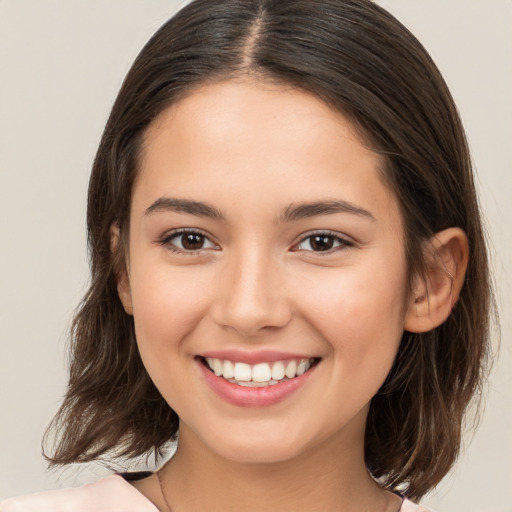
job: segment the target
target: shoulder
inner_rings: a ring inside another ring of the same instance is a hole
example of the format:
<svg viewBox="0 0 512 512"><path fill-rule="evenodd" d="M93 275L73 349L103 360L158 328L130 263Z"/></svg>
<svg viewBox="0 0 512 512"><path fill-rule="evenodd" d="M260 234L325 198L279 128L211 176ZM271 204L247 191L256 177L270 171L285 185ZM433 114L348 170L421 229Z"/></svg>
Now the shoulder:
<svg viewBox="0 0 512 512"><path fill-rule="evenodd" d="M400 512L434 512L432 510L422 506L414 503L410 500L404 499Z"/></svg>
<svg viewBox="0 0 512 512"><path fill-rule="evenodd" d="M8 499L0 503L0 512L96 512L100 510L104 512L159 512L155 506L120 475L112 475L96 482L79 487L31 494Z"/></svg>

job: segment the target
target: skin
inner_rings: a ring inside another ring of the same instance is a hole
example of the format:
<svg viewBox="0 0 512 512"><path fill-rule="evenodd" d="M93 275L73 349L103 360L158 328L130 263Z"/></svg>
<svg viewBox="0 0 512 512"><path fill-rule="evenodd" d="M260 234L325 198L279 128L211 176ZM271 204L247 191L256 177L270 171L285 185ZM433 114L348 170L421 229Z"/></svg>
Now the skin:
<svg viewBox="0 0 512 512"><path fill-rule="evenodd" d="M397 199L380 177L381 158L365 146L348 120L312 95L278 85L240 79L202 86L164 111L147 130L140 172L133 191L126 273L119 281L119 294L127 312L133 315L140 352L145 366L162 395L180 417L180 435L177 453L161 472L167 499L174 512L199 510L230 511L395 511L400 508L400 498L382 491L369 475L364 464L364 430L369 404L391 368L404 329L425 330L443 321L456 298L460 271L465 268L464 236L455 230L438 236L436 248L446 255L442 262L456 281L445 279L437 264L429 298L439 296L438 306L428 308L423 280L411 298L406 292L407 272L404 251L403 227ZM304 386L283 401L267 407L238 407L223 400L207 385L198 368L197 354L219 349L236 349L248 352L272 349L321 359ZM341 200L359 210L330 212L294 219L283 219L285 212L296 205ZM163 198L199 201L212 206L223 218L214 218L168 208L147 209ZM182 249L176 230L189 228L206 235L201 250ZM167 509L155 476L134 484L163 511ZM333 249L315 252L310 236L328 230Z"/></svg>

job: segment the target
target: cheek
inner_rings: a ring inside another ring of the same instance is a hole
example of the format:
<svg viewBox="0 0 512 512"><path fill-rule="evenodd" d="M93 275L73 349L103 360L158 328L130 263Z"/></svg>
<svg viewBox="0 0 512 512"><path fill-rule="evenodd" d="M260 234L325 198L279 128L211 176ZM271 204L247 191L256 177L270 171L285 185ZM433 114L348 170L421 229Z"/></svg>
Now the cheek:
<svg viewBox="0 0 512 512"><path fill-rule="evenodd" d="M142 361L151 379L167 402L176 410L183 411L187 403L182 400L189 395L195 384L185 370L194 355L188 351L186 341L191 332L195 330L206 314L208 298L205 292L204 276L199 272L176 268L170 269L168 265L158 266L145 265L143 269L132 269L132 300L136 339Z"/></svg>
<svg viewBox="0 0 512 512"><path fill-rule="evenodd" d="M405 291L406 286L405 273L392 269L382 269L374 268L370 272L367 267L359 273L355 268L338 271L317 280L317 284L311 292L304 295L303 311L310 311L309 320L328 342L335 357L340 359L346 366L360 366L364 364L372 364L380 359L382 364L391 365L396 353L403 332Z"/></svg>
<svg viewBox="0 0 512 512"><path fill-rule="evenodd" d="M205 291L205 282L200 272L192 272L186 268L173 268L171 272L169 267L160 268L156 266L146 266L142 269L132 269L132 297L135 328L138 344L142 354L155 360L164 359L173 360L176 354L176 350L180 351L184 338L193 330L204 315L208 301Z"/></svg>

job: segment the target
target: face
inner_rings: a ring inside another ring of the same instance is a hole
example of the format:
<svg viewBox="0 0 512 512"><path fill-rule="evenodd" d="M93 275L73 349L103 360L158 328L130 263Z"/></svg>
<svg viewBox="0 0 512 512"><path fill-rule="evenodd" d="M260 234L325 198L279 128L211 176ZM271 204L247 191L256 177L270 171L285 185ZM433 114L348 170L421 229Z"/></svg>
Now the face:
<svg viewBox="0 0 512 512"><path fill-rule="evenodd" d="M134 316L136 335L143 362L162 395L180 417L180 444L194 441L228 460L266 462L289 460L331 441L361 446L369 403L389 372L399 346L406 313L406 271L402 223L396 199L379 175L380 157L365 147L349 121L310 94L267 83L233 80L204 86L165 110L147 130L140 172L133 191L126 275L118 287L126 310Z"/></svg>

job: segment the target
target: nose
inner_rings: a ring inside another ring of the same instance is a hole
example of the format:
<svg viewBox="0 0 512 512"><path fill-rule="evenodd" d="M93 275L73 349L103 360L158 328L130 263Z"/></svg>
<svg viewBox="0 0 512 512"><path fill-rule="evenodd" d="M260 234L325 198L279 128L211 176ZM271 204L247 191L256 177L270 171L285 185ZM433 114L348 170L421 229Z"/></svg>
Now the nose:
<svg viewBox="0 0 512 512"><path fill-rule="evenodd" d="M235 331L243 337L253 337L271 329L281 328L287 325L291 318L291 306L285 291L283 270L271 258L253 251L252 253L230 258L219 278L219 284L213 309L213 316L216 323L224 328L228 328Z"/></svg>

